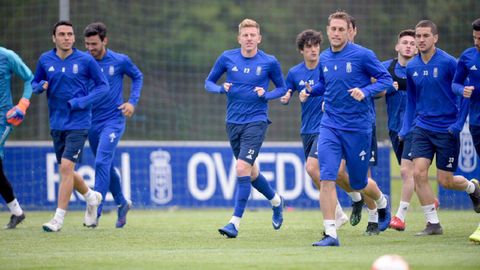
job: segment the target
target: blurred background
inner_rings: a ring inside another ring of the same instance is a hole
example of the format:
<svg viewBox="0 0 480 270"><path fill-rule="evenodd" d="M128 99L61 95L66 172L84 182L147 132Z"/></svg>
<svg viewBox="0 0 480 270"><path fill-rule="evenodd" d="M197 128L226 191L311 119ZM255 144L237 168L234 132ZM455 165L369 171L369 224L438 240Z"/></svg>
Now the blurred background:
<svg viewBox="0 0 480 270"><path fill-rule="evenodd" d="M225 96L209 94L204 89L204 81L217 57L225 50L239 46L236 40L238 23L245 18L252 18L260 23L263 37L261 49L276 56L281 63L285 76L288 69L302 60L301 55L296 51L295 40L297 34L307 28L321 30L324 34L328 15L340 8L357 18L358 35L355 42L373 50L381 61L397 56L394 50L397 32L407 28L413 28L420 19L432 19L439 28L439 47L457 58L465 48L473 46L471 22L479 16L480 0L421 0L387 1L359 0L329 1L307 0L300 1L284 0L241 1L237 0L172 0L152 1L102 0L69 1L69 15L76 33L76 47L84 51L83 30L87 24L96 21L103 21L108 26L109 48L129 55L144 74L144 88L135 116L128 121L124 140L192 140L225 141ZM46 0L0 0L0 45L16 51L34 72L38 58L43 52L53 48L51 36L52 27L59 18L60 1ZM287 106L281 106L277 100L270 102L270 118L273 122L268 132L266 141L299 141L300 107L297 98ZM11 136L11 140L50 140L46 95L33 97L26 121ZM384 98L377 102L377 136L381 142L388 139ZM22 89L20 81L16 78L13 87L15 102L20 97ZM325 40L321 48L326 48L329 42Z"/></svg>

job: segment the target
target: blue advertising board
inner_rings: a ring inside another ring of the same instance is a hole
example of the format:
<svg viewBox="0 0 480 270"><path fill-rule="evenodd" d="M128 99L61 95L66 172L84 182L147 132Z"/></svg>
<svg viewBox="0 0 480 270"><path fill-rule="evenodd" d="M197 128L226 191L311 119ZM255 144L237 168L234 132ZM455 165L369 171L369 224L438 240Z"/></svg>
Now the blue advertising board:
<svg viewBox="0 0 480 270"><path fill-rule="evenodd" d="M198 142L162 142L128 141L121 143L117 149L114 164L121 177L124 194L134 202L136 208L154 208L177 207L193 208L198 207L233 207L236 181L235 161L228 143ZM4 163L5 170L14 187L15 192L22 206L27 209L55 209L60 178L54 151L50 142L14 142L7 145L5 152L7 157ZM304 169L303 149L299 143L265 143L257 159L257 163L262 173L273 187L283 196L289 207L306 208L319 208L318 192ZM378 155L379 166L372 172L379 185L386 194L390 193L389 147L380 147ZM93 155L87 145L81 161L77 166L76 171L83 176L88 185L93 187L95 174ZM253 190L247 207L271 207L262 195ZM70 205L70 209L83 209L85 204L81 195L73 192ZM350 200L344 191L339 191L339 200L345 206L350 206ZM106 203L113 206L112 194L107 194Z"/></svg>

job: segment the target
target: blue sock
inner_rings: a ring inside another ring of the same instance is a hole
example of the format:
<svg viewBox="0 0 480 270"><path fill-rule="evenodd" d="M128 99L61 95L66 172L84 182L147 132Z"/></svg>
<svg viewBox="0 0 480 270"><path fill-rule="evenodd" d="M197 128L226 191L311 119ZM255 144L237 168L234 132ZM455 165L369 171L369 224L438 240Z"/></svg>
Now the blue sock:
<svg viewBox="0 0 480 270"><path fill-rule="evenodd" d="M250 176L244 176L242 177L237 177L237 187L235 197L235 203L234 212L233 216L239 217L241 218L245 210L248 199L250 195L251 189L251 185Z"/></svg>
<svg viewBox="0 0 480 270"><path fill-rule="evenodd" d="M112 194L115 201L116 205L121 205L126 203L126 200L123 194L121 184L120 176L117 171L117 170L114 169L113 164L110 171L110 184L109 189Z"/></svg>
<svg viewBox="0 0 480 270"><path fill-rule="evenodd" d="M258 177L253 181L252 182L252 186L262 194L269 200L273 199L274 195L275 197L275 192L271 187L265 177L260 173L259 173Z"/></svg>

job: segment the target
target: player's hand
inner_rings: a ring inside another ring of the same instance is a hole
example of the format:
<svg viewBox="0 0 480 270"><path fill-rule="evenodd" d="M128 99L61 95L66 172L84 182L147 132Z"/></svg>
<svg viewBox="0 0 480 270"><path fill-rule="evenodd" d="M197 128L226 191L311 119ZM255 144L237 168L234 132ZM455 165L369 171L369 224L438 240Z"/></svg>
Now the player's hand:
<svg viewBox="0 0 480 270"><path fill-rule="evenodd" d="M398 91L399 87L398 82L396 81L394 81L393 84L394 89L397 91Z"/></svg>
<svg viewBox="0 0 480 270"><path fill-rule="evenodd" d="M291 97L292 90L290 88L285 95L280 98L280 102L285 105L286 104L288 104Z"/></svg>
<svg viewBox="0 0 480 270"><path fill-rule="evenodd" d="M30 104L29 100L25 98L22 98L17 105L10 109L6 114L7 122L15 126L17 126L21 124L22 123L25 116L27 110Z"/></svg>
<svg viewBox="0 0 480 270"><path fill-rule="evenodd" d="M299 99L302 103L306 101L310 95L309 92L308 94L306 89L303 89L299 94Z"/></svg>
<svg viewBox="0 0 480 270"><path fill-rule="evenodd" d="M260 97L264 96L265 92L264 88L260 87L255 87L254 91L257 93L258 97Z"/></svg>
<svg viewBox="0 0 480 270"><path fill-rule="evenodd" d="M347 91L351 94L349 95L355 99L355 100L360 101L364 99L365 97L365 95L362 90L358 88L354 88Z"/></svg>
<svg viewBox="0 0 480 270"><path fill-rule="evenodd" d="M117 108L121 110L122 110L123 115L127 117L131 117L133 114L135 110L135 107L130 103L128 102L126 102L124 103Z"/></svg>
<svg viewBox="0 0 480 270"><path fill-rule="evenodd" d="M308 93L311 93L312 92L312 88L310 84L309 83L305 83L305 88L307 92L308 90Z"/></svg>
<svg viewBox="0 0 480 270"><path fill-rule="evenodd" d="M45 82L42 86L43 90L47 90L49 85L47 80L46 82L45 80Z"/></svg>
<svg viewBox="0 0 480 270"><path fill-rule="evenodd" d="M474 86L466 86L464 87L463 96L465 98L470 98L474 90Z"/></svg>
<svg viewBox="0 0 480 270"><path fill-rule="evenodd" d="M223 87L226 93L227 92L230 90L230 89L232 85L232 83L227 83L226 81L223 85Z"/></svg>

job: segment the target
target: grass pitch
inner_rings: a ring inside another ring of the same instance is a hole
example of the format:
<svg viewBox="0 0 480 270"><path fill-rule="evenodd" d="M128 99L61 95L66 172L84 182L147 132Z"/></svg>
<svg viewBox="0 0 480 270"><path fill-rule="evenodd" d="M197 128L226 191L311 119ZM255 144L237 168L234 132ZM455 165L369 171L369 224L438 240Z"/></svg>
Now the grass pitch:
<svg viewBox="0 0 480 270"><path fill-rule="evenodd" d="M114 225L116 217L114 213L103 215L99 228L89 229L82 226L83 212L69 212L62 231L58 233L47 233L42 231L41 224L52 218L53 212L27 212L27 219L14 230L1 230L0 269L188 269L369 269L373 260L383 254L393 253L403 255L414 270L427 269L480 269L480 246L469 242L468 237L475 229L480 219L473 211L440 211L439 215L444 229L444 236L414 237L414 233L424 228L423 214L417 210L410 212L407 221L407 232L388 230L378 236L363 236L362 233L366 227L366 210L360 224L354 227L347 224L339 230L341 246L330 248L311 247L311 243L320 239L323 228L320 211L289 210L285 214L285 222L280 231L274 231L271 224L271 210L246 211L237 239L225 239L216 230L227 222L232 210L206 210L142 211L133 209L129 214L127 227L115 230ZM6 224L9 215L4 211L0 215L1 222Z"/></svg>

